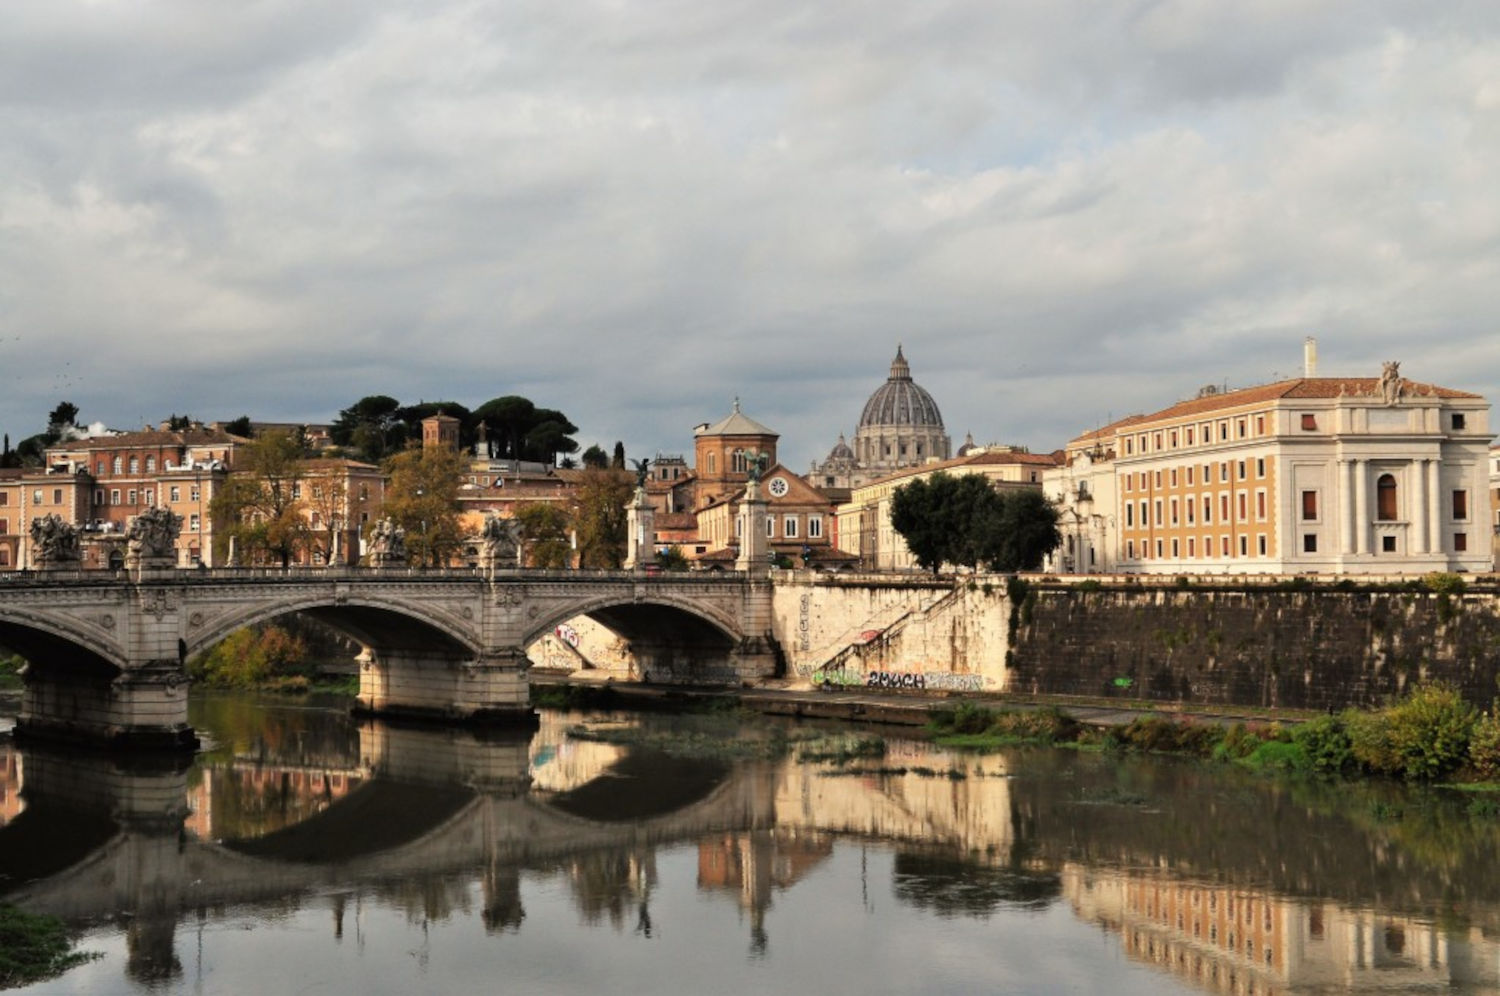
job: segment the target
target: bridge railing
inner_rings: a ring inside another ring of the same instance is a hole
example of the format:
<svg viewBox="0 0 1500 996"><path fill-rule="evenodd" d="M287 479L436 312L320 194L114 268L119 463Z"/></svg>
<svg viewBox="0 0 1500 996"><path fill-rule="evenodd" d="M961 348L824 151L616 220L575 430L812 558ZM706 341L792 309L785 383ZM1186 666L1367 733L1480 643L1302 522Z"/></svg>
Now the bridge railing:
<svg viewBox="0 0 1500 996"><path fill-rule="evenodd" d="M174 568L149 574L151 582L166 580L182 583L218 582L245 583L278 583L290 580L423 581L437 582L476 579L554 581L615 581L740 584L748 577L744 572L712 571L665 572L637 570L511 568L492 570L476 567L445 568L427 567L297 566L275 566ZM112 585L133 581L132 573L124 569L51 569L0 572L0 585Z"/></svg>

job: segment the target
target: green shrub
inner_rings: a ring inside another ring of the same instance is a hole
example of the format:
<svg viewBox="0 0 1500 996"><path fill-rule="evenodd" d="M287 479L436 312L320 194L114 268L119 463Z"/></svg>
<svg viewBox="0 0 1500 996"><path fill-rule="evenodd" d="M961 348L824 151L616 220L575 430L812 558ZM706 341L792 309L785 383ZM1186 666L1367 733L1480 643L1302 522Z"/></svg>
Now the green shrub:
<svg viewBox="0 0 1500 996"><path fill-rule="evenodd" d="M1262 741L1245 760L1246 764L1256 769L1274 769L1294 771L1303 771L1311 768L1311 762L1304 748L1299 743L1276 740Z"/></svg>
<svg viewBox="0 0 1500 996"><path fill-rule="evenodd" d="M1475 723L1469 743L1469 765L1477 775L1487 780L1500 779L1500 716L1493 707L1491 712L1487 713Z"/></svg>
<svg viewBox="0 0 1500 996"><path fill-rule="evenodd" d="M1213 757L1217 760L1239 760L1250 756L1264 742L1263 738L1242 723L1238 723L1225 731L1223 737L1213 750Z"/></svg>
<svg viewBox="0 0 1500 996"><path fill-rule="evenodd" d="M1475 724L1475 711L1452 686L1442 684L1420 685L1394 706L1373 714L1346 713L1344 720L1349 733L1354 757L1372 771L1419 780L1432 780L1455 770L1468 758L1469 744Z"/></svg>
<svg viewBox="0 0 1500 996"><path fill-rule="evenodd" d="M237 630L205 653L189 662L188 671L193 678L215 686L244 688L257 687L270 681L276 675L294 671L306 660L306 650L304 641L271 624L262 628L253 627Z"/></svg>
<svg viewBox="0 0 1500 996"><path fill-rule="evenodd" d="M1464 579L1459 573L1433 572L1423 576L1422 583L1429 591L1439 595L1462 595L1466 589L1466 584Z"/></svg>
<svg viewBox="0 0 1500 996"><path fill-rule="evenodd" d="M1139 717L1126 726L1113 728L1111 739L1119 746L1138 750L1175 753L1187 753L1205 757L1210 756L1224 736L1224 731L1217 726L1174 721L1160 717Z"/></svg>
<svg viewBox="0 0 1500 996"><path fill-rule="evenodd" d="M1342 719L1336 716L1323 716L1299 725L1291 731L1291 741L1304 753L1308 769L1324 774L1335 774L1343 772L1354 764L1354 755L1350 735Z"/></svg>

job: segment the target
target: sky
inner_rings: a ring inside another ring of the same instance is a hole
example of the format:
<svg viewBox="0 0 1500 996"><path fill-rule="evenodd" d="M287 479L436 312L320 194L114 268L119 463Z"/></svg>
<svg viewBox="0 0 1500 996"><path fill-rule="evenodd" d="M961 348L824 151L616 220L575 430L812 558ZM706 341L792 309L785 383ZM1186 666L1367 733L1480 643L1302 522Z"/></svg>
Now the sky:
<svg viewBox="0 0 1500 996"><path fill-rule="evenodd" d="M1500 15L1493 0L1091 0L870 2L781 0L236 0L6 0L0 53L0 426L15 442L40 430L58 401L77 404L81 420L130 429L174 415L324 423L365 394L469 405L513 393L570 415L583 445L623 440L632 456L690 452L692 426L726 416L733 403L780 432L782 461L799 470L850 434L901 343L915 379L937 399L950 435L1050 450L1111 418L1165 407L1207 385L1247 386L1301 373L1304 337L1317 337L1320 374L1375 376L1393 358L1408 378L1500 397Z"/></svg>

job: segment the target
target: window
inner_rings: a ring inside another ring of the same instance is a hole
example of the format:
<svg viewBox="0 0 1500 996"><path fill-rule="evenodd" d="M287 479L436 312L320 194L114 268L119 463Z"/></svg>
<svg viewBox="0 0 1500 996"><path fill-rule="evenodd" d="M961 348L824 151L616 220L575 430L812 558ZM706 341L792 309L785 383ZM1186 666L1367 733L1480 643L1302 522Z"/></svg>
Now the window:
<svg viewBox="0 0 1500 996"><path fill-rule="evenodd" d="M1170 433L1170 446L1174 449L1178 447L1178 443L1179 435L1177 430L1172 430Z"/></svg>
<svg viewBox="0 0 1500 996"><path fill-rule="evenodd" d="M1162 474L1160 470L1154 471L1153 482L1155 487L1160 489L1162 485Z"/></svg>
<svg viewBox="0 0 1500 996"><path fill-rule="evenodd" d="M1303 534L1303 551L1306 553L1317 553L1317 534Z"/></svg>
<svg viewBox="0 0 1500 996"><path fill-rule="evenodd" d="M1468 516L1467 499L1467 492L1464 490L1455 490L1452 494L1452 509L1453 519L1457 521L1467 520Z"/></svg>
<svg viewBox="0 0 1500 996"><path fill-rule="evenodd" d="M784 517L783 530L783 535L787 538L796 538L799 533L797 516L793 515L787 515Z"/></svg>
<svg viewBox="0 0 1500 996"><path fill-rule="evenodd" d="M1223 493L1220 497L1220 521L1226 523L1230 521L1230 515L1229 496Z"/></svg>
<svg viewBox="0 0 1500 996"><path fill-rule="evenodd" d="M1195 557L1195 538L1189 537L1187 540L1187 556L1191 558Z"/></svg>
<svg viewBox="0 0 1500 996"><path fill-rule="evenodd" d="M1453 413L1451 416L1451 428L1456 431L1463 431L1466 427L1466 417L1464 413Z"/></svg>
<svg viewBox="0 0 1500 996"><path fill-rule="evenodd" d="M112 473L117 475L122 472L122 458L118 456L115 456L112 461Z"/></svg>
<svg viewBox="0 0 1500 996"><path fill-rule="evenodd" d="M1159 451L1163 449L1163 435L1160 431L1154 434L1153 442L1155 451Z"/></svg>
<svg viewBox="0 0 1500 996"><path fill-rule="evenodd" d="M1247 435L1247 421L1243 418L1236 421L1236 432L1237 438L1244 439Z"/></svg>
<svg viewBox="0 0 1500 996"><path fill-rule="evenodd" d="M155 456L147 456L145 462L145 468L147 472L155 472L156 468L156 460Z"/></svg>
<svg viewBox="0 0 1500 996"><path fill-rule="evenodd" d="M201 494L199 486L195 485L190 489L189 496L189 500L193 502L197 502L201 500Z"/></svg>
<svg viewBox="0 0 1500 996"><path fill-rule="evenodd" d="M1186 445L1190 446L1194 444L1194 428L1190 426L1185 429L1185 439Z"/></svg>
<svg viewBox="0 0 1500 996"><path fill-rule="evenodd" d="M300 500L303 496L303 489L300 482L294 482L292 486L292 498L295 500Z"/></svg>
<svg viewBox="0 0 1500 996"><path fill-rule="evenodd" d="M134 505L138 504L137 495L137 489L129 489L127 493L127 500L128 504Z"/></svg>
<svg viewBox="0 0 1500 996"><path fill-rule="evenodd" d="M1377 481L1377 521L1395 521L1397 517L1397 486L1394 476L1390 474L1382 474ZM1393 541L1395 537L1386 537Z"/></svg>
<svg viewBox="0 0 1500 996"><path fill-rule="evenodd" d="M1171 523L1174 527L1179 524L1179 499L1173 498L1170 503L1170 517Z"/></svg>
<svg viewBox="0 0 1500 996"><path fill-rule="evenodd" d="M180 487L175 485L174 485L169 488L169 500L174 503L180 501Z"/></svg>
<svg viewBox="0 0 1500 996"><path fill-rule="evenodd" d="M1186 500L1185 504L1186 520L1189 525L1194 524L1195 520L1195 513L1196 503L1191 497Z"/></svg>
<svg viewBox="0 0 1500 996"><path fill-rule="evenodd" d="M1127 437L1125 441L1125 449L1126 455L1133 455L1134 450L1133 439Z"/></svg>
<svg viewBox="0 0 1500 996"><path fill-rule="evenodd" d="M1318 519L1317 506L1317 492L1313 490L1303 490L1301 494L1301 516L1303 520L1312 521Z"/></svg>
<svg viewBox="0 0 1500 996"><path fill-rule="evenodd" d="M1203 508L1202 519L1204 524L1212 524L1212 498L1206 494L1203 498Z"/></svg>
<svg viewBox="0 0 1500 996"><path fill-rule="evenodd" d="M775 536L775 520L774 516L767 516L766 521L766 534L768 538Z"/></svg>
<svg viewBox="0 0 1500 996"><path fill-rule="evenodd" d="M1218 422L1219 432L1219 438L1222 442L1228 439L1228 422L1227 420Z"/></svg>
<svg viewBox="0 0 1500 996"><path fill-rule="evenodd" d="M1231 552L1230 539L1228 535L1221 535L1221 556L1228 558Z"/></svg>
<svg viewBox="0 0 1500 996"><path fill-rule="evenodd" d="M1257 436L1261 436L1265 435L1265 418L1262 414L1255 417L1255 432Z"/></svg>
<svg viewBox="0 0 1500 996"><path fill-rule="evenodd" d="M1134 527L1133 505L1127 502L1124 507L1125 513L1125 523L1127 527Z"/></svg>
<svg viewBox="0 0 1500 996"><path fill-rule="evenodd" d="M1263 521L1266 519L1267 509L1266 492L1262 489L1256 490L1256 514L1258 520Z"/></svg>
<svg viewBox="0 0 1500 996"><path fill-rule="evenodd" d="M1247 493L1241 490L1237 495L1237 502L1238 520L1242 522L1248 520L1247 501Z"/></svg>
<svg viewBox="0 0 1500 996"><path fill-rule="evenodd" d="M1126 553L1127 559L1134 559L1135 557L1134 539L1127 541Z"/></svg>
<svg viewBox="0 0 1500 996"><path fill-rule="evenodd" d="M1242 558L1248 556L1248 537L1242 534L1239 538L1239 554Z"/></svg>
<svg viewBox="0 0 1500 996"><path fill-rule="evenodd" d="M714 474L716 471L716 456L713 452L707 453L707 470L709 474Z"/></svg>
<svg viewBox="0 0 1500 996"><path fill-rule="evenodd" d="M1396 537L1392 535L1381 536L1382 542L1382 552L1389 553L1394 553L1397 551L1396 544Z"/></svg>
<svg viewBox="0 0 1500 996"><path fill-rule="evenodd" d="M200 515L197 513L192 513L189 517L189 532L198 532L200 529Z"/></svg>
<svg viewBox="0 0 1500 996"><path fill-rule="evenodd" d="M1163 558L1163 540L1158 538L1155 542L1155 556L1158 560Z"/></svg>
<svg viewBox="0 0 1500 996"><path fill-rule="evenodd" d="M1317 421L1315 413L1302 413L1300 417L1301 429L1304 431L1317 431Z"/></svg>
<svg viewBox="0 0 1500 996"><path fill-rule="evenodd" d="M807 525L807 534L809 538L821 538L822 534L821 516L815 515L809 515Z"/></svg>
<svg viewBox="0 0 1500 996"><path fill-rule="evenodd" d="M140 465L140 460L138 456L131 456L129 459L129 471L131 474L135 474L139 473Z"/></svg>
<svg viewBox="0 0 1500 996"><path fill-rule="evenodd" d="M1267 555L1267 538L1264 534L1258 535L1258 552L1259 556L1264 557Z"/></svg>
<svg viewBox="0 0 1500 996"><path fill-rule="evenodd" d="M4 518L0 518L0 535L4 535L8 534L8 519Z"/></svg>
<svg viewBox="0 0 1500 996"><path fill-rule="evenodd" d="M1172 557L1176 559L1180 557L1180 550L1179 541L1177 538L1173 538L1171 542Z"/></svg>
<svg viewBox="0 0 1500 996"><path fill-rule="evenodd" d="M102 505L105 501L104 491L101 489L96 489L94 493L94 505ZM0 504L4 504L1 501Z"/></svg>
<svg viewBox="0 0 1500 996"><path fill-rule="evenodd" d="M0 492L0 506L5 506L9 504L9 492Z"/></svg>
<svg viewBox="0 0 1500 996"><path fill-rule="evenodd" d="M110 494L110 503L116 505L120 504L121 494L120 489L111 489Z"/></svg>
<svg viewBox="0 0 1500 996"><path fill-rule="evenodd" d="M60 506L63 502L63 490L60 488L54 488L52 494L52 502Z"/></svg>
<svg viewBox="0 0 1500 996"><path fill-rule="evenodd" d="M1154 503L1154 524L1160 527L1163 523L1163 503L1161 499L1156 499Z"/></svg>
<svg viewBox="0 0 1500 996"><path fill-rule="evenodd" d="M1125 474L1123 482L1123 488L1124 492L1129 493L1133 490L1133 477L1129 474Z"/></svg>
<svg viewBox="0 0 1500 996"><path fill-rule="evenodd" d="M1256 463L1256 478L1265 478L1265 470L1266 466L1264 458L1257 458Z"/></svg>
<svg viewBox="0 0 1500 996"><path fill-rule="evenodd" d="M96 476L103 476L105 473L106 464L102 459L96 462Z"/></svg>
<svg viewBox="0 0 1500 996"><path fill-rule="evenodd" d="M1229 466L1227 462L1221 462L1219 466L1220 472L1219 477L1220 483L1229 481Z"/></svg>
<svg viewBox="0 0 1500 996"><path fill-rule="evenodd" d="M1186 468L1186 481L1187 485L1192 486L1195 482L1195 469L1192 465Z"/></svg>
<svg viewBox="0 0 1500 996"><path fill-rule="evenodd" d="M1467 534L1463 532L1454 533L1454 552L1467 552Z"/></svg>
<svg viewBox="0 0 1500 996"><path fill-rule="evenodd" d="M154 499L154 489L147 489L143 491L143 496L142 500L145 505L152 506L155 504Z"/></svg>
<svg viewBox="0 0 1500 996"><path fill-rule="evenodd" d="M42 489L38 488L33 490L32 501L32 505L39 505L43 504L43 493Z"/></svg>
<svg viewBox="0 0 1500 996"><path fill-rule="evenodd" d="M1241 480L1245 480L1247 476L1247 462L1243 460L1237 461L1237 479Z"/></svg>

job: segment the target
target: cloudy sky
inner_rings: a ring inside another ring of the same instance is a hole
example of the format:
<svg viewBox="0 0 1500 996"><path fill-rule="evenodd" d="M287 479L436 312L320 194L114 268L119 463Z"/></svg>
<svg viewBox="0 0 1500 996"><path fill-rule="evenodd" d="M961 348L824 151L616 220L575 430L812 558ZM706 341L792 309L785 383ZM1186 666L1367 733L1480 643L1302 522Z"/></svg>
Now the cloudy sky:
<svg viewBox="0 0 1500 996"><path fill-rule="evenodd" d="M572 416L584 444L624 439L632 454L688 450L692 425L727 414L733 399L783 433L782 457L798 469L849 432L900 343L953 433L1047 449L1109 418L1164 406L1210 383L1244 386L1299 372L1303 337L1318 336L1321 373L1378 375L1381 359L1400 359L1407 377L1500 396L1500 3L1426 0L924 0L908 3L782 0L235 0L6 0L0 47L0 426L16 441L37 431L58 400L122 429L175 414L324 422L365 393L470 404L516 392Z"/></svg>

